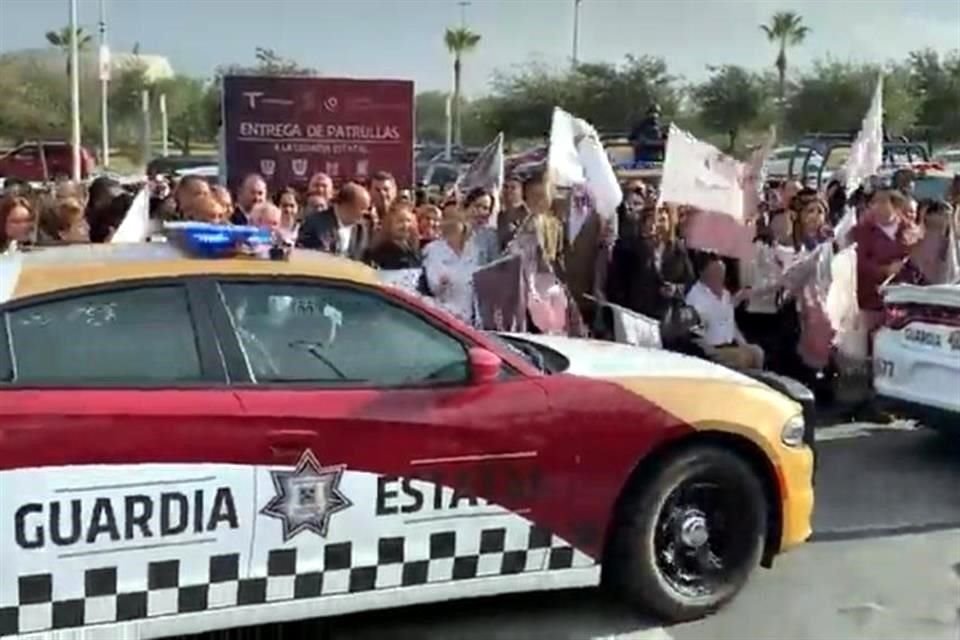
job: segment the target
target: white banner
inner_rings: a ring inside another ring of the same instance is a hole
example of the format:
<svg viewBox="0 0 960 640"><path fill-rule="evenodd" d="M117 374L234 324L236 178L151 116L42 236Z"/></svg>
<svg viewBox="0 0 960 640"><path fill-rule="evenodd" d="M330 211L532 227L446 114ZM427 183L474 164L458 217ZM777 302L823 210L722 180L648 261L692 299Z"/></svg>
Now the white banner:
<svg viewBox="0 0 960 640"><path fill-rule="evenodd" d="M105 43L100 46L99 53L99 79L102 81L111 81L111 55L108 45Z"/></svg>
<svg viewBox="0 0 960 640"><path fill-rule="evenodd" d="M744 190L746 167L734 158L721 152L713 146L699 140L691 134L671 124L667 142L660 192L660 201L692 206L704 211L725 214L740 222L744 223Z"/></svg>
<svg viewBox="0 0 960 640"><path fill-rule="evenodd" d="M111 238L110 243L131 243L144 242L150 233L149 207L150 201L148 190L144 187L135 197L123 220Z"/></svg>

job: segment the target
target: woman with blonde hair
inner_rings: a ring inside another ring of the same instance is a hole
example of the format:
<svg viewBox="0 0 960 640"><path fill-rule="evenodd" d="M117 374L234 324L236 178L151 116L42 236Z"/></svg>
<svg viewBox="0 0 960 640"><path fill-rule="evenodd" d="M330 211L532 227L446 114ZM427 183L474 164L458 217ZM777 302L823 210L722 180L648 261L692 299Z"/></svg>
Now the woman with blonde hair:
<svg viewBox="0 0 960 640"><path fill-rule="evenodd" d="M473 274L480 264L476 245L470 242L471 226L462 212L450 213L445 216L440 226L440 237L429 244L423 252L423 266L427 287L436 300L451 313L467 323L472 325L474 317L474 299Z"/></svg>
<svg viewBox="0 0 960 640"><path fill-rule="evenodd" d="M41 210L39 220L40 244L47 245L76 244L89 242L89 225L85 213L85 207L77 198L66 198L55 202Z"/></svg>

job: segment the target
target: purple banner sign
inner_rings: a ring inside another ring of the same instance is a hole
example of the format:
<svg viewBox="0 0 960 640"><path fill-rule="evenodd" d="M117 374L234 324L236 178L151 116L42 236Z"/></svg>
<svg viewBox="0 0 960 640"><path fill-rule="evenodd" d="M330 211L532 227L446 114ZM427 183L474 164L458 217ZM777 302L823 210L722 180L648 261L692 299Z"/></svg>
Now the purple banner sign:
<svg viewBox="0 0 960 640"><path fill-rule="evenodd" d="M235 187L249 172L264 175L272 191L287 186L305 186L314 173L327 172L337 183L349 180L365 181L377 171L388 171L394 175L399 185L411 185L413 180L414 110L414 85L412 81L250 76L230 76L223 79L223 121L228 185Z"/></svg>

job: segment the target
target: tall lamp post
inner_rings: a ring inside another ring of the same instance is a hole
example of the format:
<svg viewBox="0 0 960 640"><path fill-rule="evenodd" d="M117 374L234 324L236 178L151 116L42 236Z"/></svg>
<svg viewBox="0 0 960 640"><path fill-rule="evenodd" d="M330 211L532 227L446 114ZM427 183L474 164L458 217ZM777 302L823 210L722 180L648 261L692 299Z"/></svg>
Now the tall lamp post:
<svg viewBox="0 0 960 640"><path fill-rule="evenodd" d="M104 168L109 168L110 162L109 133L108 94L108 87L111 76L111 64L109 48L107 42L105 8L105 0L99 0L99 12L100 16L99 25L100 46L99 59L99 77L101 85L101 155Z"/></svg>
<svg viewBox="0 0 960 640"><path fill-rule="evenodd" d="M578 63L579 28L580 24L580 8L582 0L574 0L574 15L573 30L572 53L572 63L575 68Z"/></svg>
<svg viewBox="0 0 960 640"><path fill-rule="evenodd" d="M79 60L77 30L78 26L78 17L77 0L69 0L70 26L70 57L71 72L70 77L71 99L71 133L72 155L72 178L74 182L79 182L81 177L80 155L81 136L80 123L79 72Z"/></svg>

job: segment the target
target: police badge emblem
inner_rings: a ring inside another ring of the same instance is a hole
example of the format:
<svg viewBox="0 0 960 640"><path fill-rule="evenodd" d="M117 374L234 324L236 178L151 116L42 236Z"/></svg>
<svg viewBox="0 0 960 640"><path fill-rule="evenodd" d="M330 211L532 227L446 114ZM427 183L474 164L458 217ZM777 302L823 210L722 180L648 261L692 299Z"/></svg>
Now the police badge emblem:
<svg viewBox="0 0 960 640"><path fill-rule="evenodd" d="M309 531L326 538L332 515L350 507L353 503L340 491L340 484L346 465L323 467L309 449L303 453L294 471L270 471L276 494L259 514L281 520L284 543L304 531Z"/></svg>

